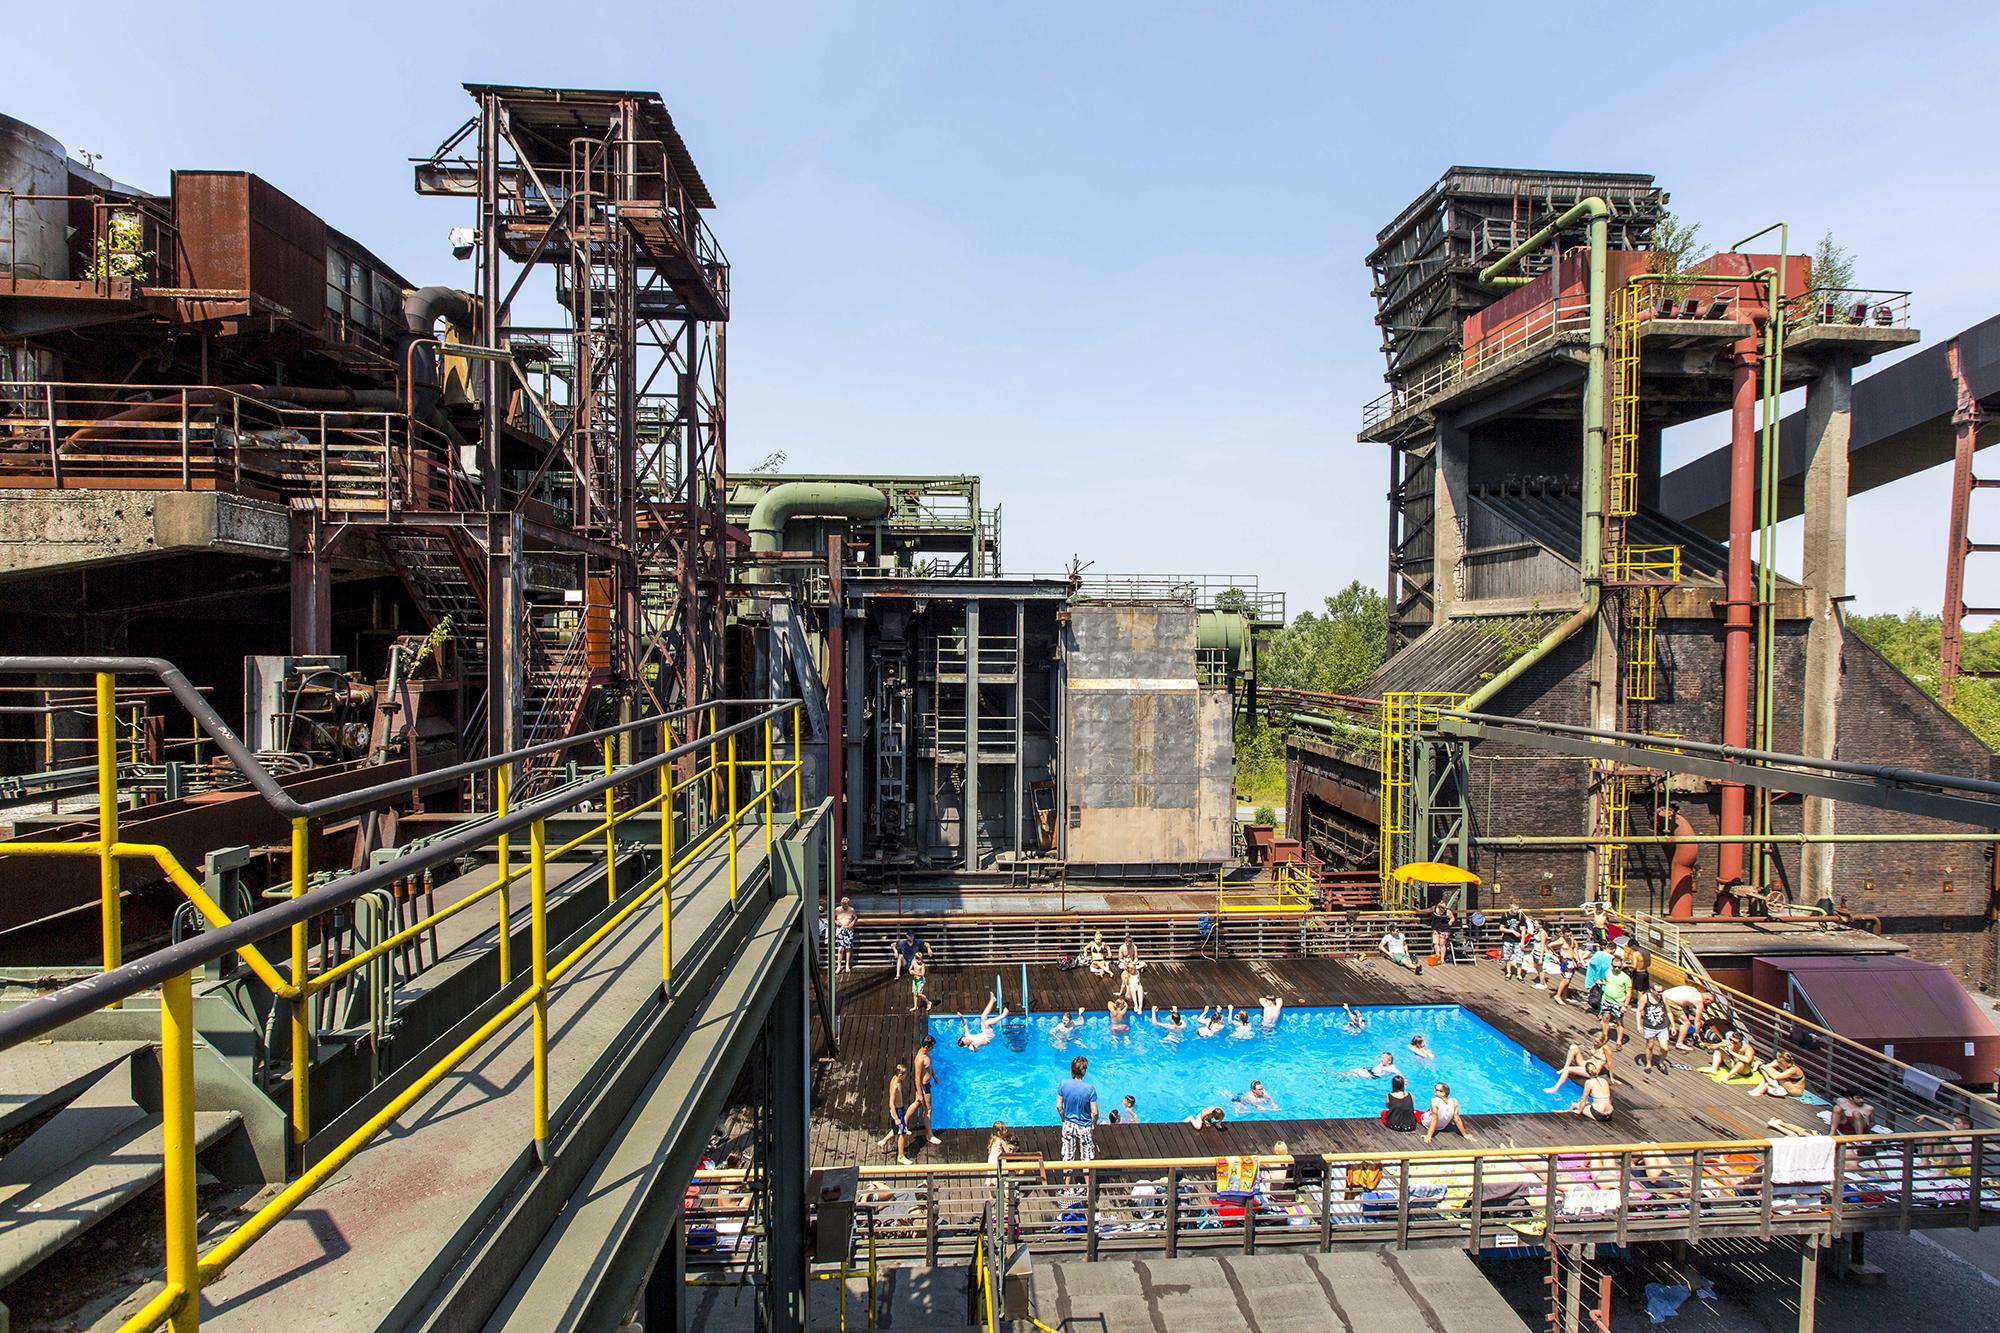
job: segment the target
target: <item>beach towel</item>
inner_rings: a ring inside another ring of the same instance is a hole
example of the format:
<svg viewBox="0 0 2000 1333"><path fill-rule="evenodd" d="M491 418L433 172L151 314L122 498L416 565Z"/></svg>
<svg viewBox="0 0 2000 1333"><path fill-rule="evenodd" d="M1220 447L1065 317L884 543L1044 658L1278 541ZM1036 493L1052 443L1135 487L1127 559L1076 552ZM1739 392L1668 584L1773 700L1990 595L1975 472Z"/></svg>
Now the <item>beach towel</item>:
<svg viewBox="0 0 2000 1333"><path fill-rule="evenodd" d="M1835 1142L1832 1137L1824 1135L1784 1136L1771 1140L1772 1160L1771 1177L1773 1185L1819 1184L1830 1183L1833 1176Z"/></svg>
<svg viewBox="0 0 2000 1333"><path fill-rule="evenodd" d="M1761 1082L1761 1075L1754 1071L1728 1076L1722 1070L1706 1070L1712 1081L1722 1084L1745 1086L1755 1085Z"/></svg>
<svg viewBox="0 0 2000 1333"><path fill-rule="evenodd" d="M1620 1204L1619 1190L1598 1187L1574 1185L1562 1190L1561 1212L1573 1215L1594 1212L1614 1212Z"/></svg>
<svg viewBox="0 0 2000 1333"><path fill-rule="evenodd" d="M1255 1157L1232 1155L1216 1159L1216 1184L1215 1189L1218 1194L1245 1194L1253 1192L1257 1186L1257 1167Z"/></svg>
<svg viewBox="0 0 2000 1333"><path fill-rule="evenodd" d="M1927 1100L1935 1100L1943 1081L1938 1077L1912 1067L1904 1067L1902 1074L1902 1084L1908 1090L1921 1096Z"/></svg>

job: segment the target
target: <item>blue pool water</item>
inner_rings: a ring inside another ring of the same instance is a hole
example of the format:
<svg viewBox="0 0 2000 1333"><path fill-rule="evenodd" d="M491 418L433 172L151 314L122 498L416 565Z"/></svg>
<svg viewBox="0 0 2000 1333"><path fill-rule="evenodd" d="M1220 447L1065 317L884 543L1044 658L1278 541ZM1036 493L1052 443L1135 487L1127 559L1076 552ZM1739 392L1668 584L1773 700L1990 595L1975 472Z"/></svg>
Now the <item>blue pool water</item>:
<svg viewBox="0 0 2000 1333"><path fill-rule="evenodd" d="M1103 1119L1131 1093L1142 1123L1181 1119L1207 1106L1222 1105L1231 1119L1309 1119L1375 1116L1389 1091L1389 1079L1347 1076L1391 1051L1420 1108L1427 1106L1436 1082L1447 1082L1467 1115L1563 1111L1579 1094L1572 1083L1553 1096L1542 1091L1557 1079L1554 1068L1460 1005L1360 1007L1368 1029L1350 1034L1344 1012L1337 1008L1285 1009L1275 1031L1262 1031L1259 1010L1250 1009L1252 1036L1196 1037L1191 1013L1186 1031L1171 1032L1135 1016L1129 1036L1112 1037L1106 1013L1087 1013L1077 1035L1064 1039L1051 1032L1057 1015L1039 1012L1007 1019L987 1046L972 1052L955 1044L962 1031L958 1016L930 1016L938 1081L933 1098L938 1128L988 1127L997 1119L1012 1125L1056 1126L1055 1090L1076 1055L1086 1055ZM1234 1100L1257 1078L1277 1104L1259 1111ZM1429 1061L1410 1053L1408 1042L1419 1033L1436 1053Z"/></svg>

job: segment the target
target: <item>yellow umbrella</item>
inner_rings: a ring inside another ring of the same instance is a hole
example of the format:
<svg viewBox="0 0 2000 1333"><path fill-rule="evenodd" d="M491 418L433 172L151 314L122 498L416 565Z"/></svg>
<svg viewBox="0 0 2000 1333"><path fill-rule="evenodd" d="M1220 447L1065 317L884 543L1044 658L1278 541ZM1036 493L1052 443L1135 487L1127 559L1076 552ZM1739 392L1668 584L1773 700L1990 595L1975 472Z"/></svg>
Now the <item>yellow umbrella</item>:
<svg viewBox="0 0 2000 1333"><path fill-rule="evenodd" d="M1406 884L1414 882L1433 884L1478 884L1482 881L1476 874L1457 866L1436 862L1419 862L1406 864L1393 870L1392 875L1398 881Z"/></svg>

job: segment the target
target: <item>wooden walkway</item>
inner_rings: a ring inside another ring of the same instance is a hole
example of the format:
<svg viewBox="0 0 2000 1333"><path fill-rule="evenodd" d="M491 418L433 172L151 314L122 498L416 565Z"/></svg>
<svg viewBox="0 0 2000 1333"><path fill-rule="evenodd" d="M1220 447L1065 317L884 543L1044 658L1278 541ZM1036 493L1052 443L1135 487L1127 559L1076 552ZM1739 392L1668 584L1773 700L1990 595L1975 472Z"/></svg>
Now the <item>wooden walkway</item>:
<svg viewBox="0 0 2000 1333"><path fill-rule="evenodd" d="M1254 960L1226 959L1152 963L1145 969L1148 1005L1177 1005L1190 1014L1220 1000L1255 1009L1256 996L1275 993L1290 1005L1460 1003L1538 1056L1558 1067L1569 1043L1597 1030L1579 1004L1560 1004L1525 983L1504 981L1497 962L1427 969L1420 978L1386 964L1319 958ZM1565 1114L1483 1115L1475 1105L1466 1108L1480 1147L1543 1148L1574 1145L1701 1141L1769 1137L1765 1122L1776 1115L1804 1128L1822 1130L1811 1109L1780 1099L1752 1098L1743 1086L1719 1086L1699 1072L1647 1073L1635 1067L1637 1030L1619 1060L1614 1096L1619 1115L1608 1125ZM892 1164L895 1152L875 1146L888 1127L887 1084L895 1063L909 1062L924 1031L922 1015L907 1014L908 988L886 969L873 967L841 976L841 1057L822 1062L814 1087L814 1164ZM1420 1137L1391 1133L1373 1119L1233 1121L1224 1133L1198 1132L1179 1122L1097 1127L1095 1139L1100 1156L1130 1158L1200 1157L1261 1152L1283 1139L1291 1152L1348 1153L1422 1149ZM1037 1012L1086 1007L1101 1013L1115 987L1083 970L1030 967L1030 993ZM992 988L993 967L932 968L929 988L937 1013L977 1012ZM919 1163L984 1161L984 1129L940 1130L941 1146L930 1147L915 1133L911 1159ZM1059 1158L1059 1134L1054 1127L1019 1127L1022 1150ZM1676 1053L1682 1063L1706 1065L1705 1052ZM1467 1145L1456 1136L1442 1136L1435 1147L1456 1150Z"/></svg>

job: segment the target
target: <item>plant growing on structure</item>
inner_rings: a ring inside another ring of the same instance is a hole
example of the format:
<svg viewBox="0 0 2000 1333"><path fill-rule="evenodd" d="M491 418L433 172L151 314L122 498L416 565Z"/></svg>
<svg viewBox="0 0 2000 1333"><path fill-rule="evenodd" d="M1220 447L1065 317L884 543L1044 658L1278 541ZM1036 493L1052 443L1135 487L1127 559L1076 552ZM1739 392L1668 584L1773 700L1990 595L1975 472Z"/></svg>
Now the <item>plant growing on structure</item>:
<svg viewBox="0 0 2000 1333"><path fill-rule="evenodd" d="M112 279L146 279L156 252L144 248L144 232L142 218L136 210L112 212L108 217L104 232L95 239L93 256L86 266L85 275L92 282Z"/></svg>
<svg viewBox="0 0 2000 1333"><path fill-rule="evenodd" d="M1532 602L1528 617L1515 618L1511 617L1477 625L1477 632L1482 636L1500 641L1500 648L1495 670L1482 673L1480 679L1484 681L1493 679L1499 671L1523 656L1539 642L1541 636L1534 624L1534 619L1541 611L1539 600Z"/></svg>
<svg viewBox="0 0 2000 1333"><path fill-rule="evenodd" d="M1836 242L1829 230L1819 241L1811 258L1810 282L1812 287L1826 293L1850 290L1854 283L1855 262L1852 253Z"/></svg>
<svg viewBox="0 0 2000 1333"><path fill-rule="evenodd" d="M1649 271L1660 278L1659 288L1663 298L1680 300L1695 281L1689 270L1699 243L1700 223L1685 222L1671 211L1663 211L1651 234L1652 265Z"/></svg>
<svg viewBox="0 0 2000 1333"><path fill-rule="evenodd" d="M758 463L747 470L752 473L774 473L780 470L787 462L788 456L785 451L773 451Z"/></svg>

